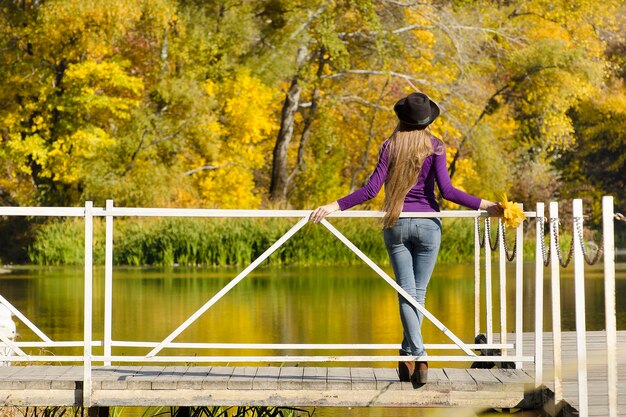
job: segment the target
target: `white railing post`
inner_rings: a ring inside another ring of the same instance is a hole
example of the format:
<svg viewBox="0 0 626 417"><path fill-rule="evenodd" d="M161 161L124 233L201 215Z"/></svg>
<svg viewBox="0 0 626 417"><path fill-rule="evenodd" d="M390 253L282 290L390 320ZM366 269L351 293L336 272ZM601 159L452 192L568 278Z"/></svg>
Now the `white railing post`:
<svg viewBox="0 0 626 417"><path fill-rule="evenodd" d="M474 219L474 288L475 292L474 297L474 337L480 333L480 263L480 220L478 217Z"/></svg>
<svg viewBox="0 0 626 417"><path fill-rule="evenodd" d="M607 348L607 359L608 373L607 377L609 404L609 417L617 417L617 362L616 351L617 343L615 294L615 255L614 232L614 205L612 196L604 196L602 200L603 226L604 250L604 273L606 328Z"/></svg>
<svg viewBox="0 0 626 417"><path fill-rule="evenodd" d="M560 277L559 266L560 268L558 253L559 248L556 245L559 229L558 225L559 217L558 210L559 212L558 202L550 202L549 209L549 217L550 221L549 234L550 259L551 271L552 323L553 344L554 386L555 405L563 400L562 359L561 317Z"/></svg>
<svg viewBox="0 0 626 417"><path fill-rule="evenodd" d="M108 214L105 218L105 273L104 296L104 357L111 357L112 329L112 302L113 280L112 276L113 268L113 225L114 219L112 215ZM113 208L113 200L108 199L106 202L105 212L110 212ZM111 361L105 361L104 366L111 366Z"/></svg>
<svg viewBox="0 0 626 417"><path fill-rule="evenodd" d="M487 224L490 223L490 218L485 218L485 242L484 246L485 252L485 291L486 319L487 341L488 345L493 343L493 307L492 284L491 252L490 239L490 226L488 229Z"/></svg>
<svg viewBox="0 0 626 417"><path fill-rule="evenodd" d="M516 356L521 357L523 354L523 290L523 272L524 252L523 248L524 240L524 222L521 222L516 231L516 251L515 255L516 263L515 267L516 291L516 337L515 348ZM523 362L516 362L516 369L521 369L523 366ZM520 204L521 208L523 211L523 206Z"/></svg>
<svg viewBox="0 0 626 417"><path fill-rule="evenodd" d="M507 299L506 288L506 257L504 237L504 225L502 218L498 218L498 229L497 231L499 243L499 275L500 297L500 343L507 344ZM507 350L502 348L502 356L507 356Z"/></svg>
<svg viewBox="0 0 626 417"><path fill-rule="evenodd" d="M583 218L582 199L573 199L573 229L572 227L574 250L574 263L575 297L576 334L577 342L578 370L579 410L581 416L588 416L588 395L587 364L585 302L585 298L584 261L582 247Z"/></svg>
<svg viewBox="0 0 626 417"><path fill-rule="evenodd" d="M94 203L88 200L85 204L85 225L84 248L85 255L84 266L84 330L83 371L83 407L91 407L92 382L91 376L92 356L92 286L93 264L93 216L92 212Z"/></svg>
<svg viewBox="0 0 626 417"><path fill-rule="evenodd" d="M536 208L536 237L535 260L535 382L536 386L540 386L543 381L543 269L544 265L543 262L542 241L544 238L543 233L544 211L544 203L537 203Z"/></svg>

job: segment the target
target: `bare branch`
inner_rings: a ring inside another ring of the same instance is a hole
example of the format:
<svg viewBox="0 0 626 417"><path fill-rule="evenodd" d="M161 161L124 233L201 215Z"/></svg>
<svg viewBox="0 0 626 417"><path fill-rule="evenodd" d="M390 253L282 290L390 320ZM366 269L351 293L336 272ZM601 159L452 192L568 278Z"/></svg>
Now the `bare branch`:
<svg viewBox="0 0 626 417"><path fill-rule="evenodd" d="M423 79L419 79L409 75L391 71L364 70L347 70L345 71L321 77L327 79L332 79L354 74L361 75L381 75L395 77L404 79L408 81L429 85L438 84L430 80Z"/></svg>
<svg viewBox="0 0 626 417"><path fill-rule="evenodd" d="M381 101L379 99L378 102L374 103L366 100L361 97L357 96L341 96L343 97L339 97L339 100L343 102L355 102L378 110L389 111L393 108L389 107L383 106L379 104L377 104Z"/></svg>
<svg viewBox="0 0 626 417"><path fill-rule="evenodd" d="M383 34L397 34L414 30L422 30L433 29L437 26L429 25L421 25L415 24L389 31L381 31L359 32L341 32L337 34L341 38L348 38L360 36L362 37L377 36Z"/></svg>
<svg viewBox="0 0 626 417"><path fill-rule="evenodd" d="M227 165L220 166L207 165L184 172L186 173L183 173L183 176L189 176L202 171L209 170L215 170L221 168L222 168Z"/></svg>
<svg viewBox="0 0 626 417"><path fill-rule="evenodd" d="M420 5L427 6L432 6L432 4L424 2L417 1L407 2L403 2L395 0L381 0L387 3L403 7L412 7Z"/></svg>
<svg viewBox="0 0 626 417"><path fill-rule="evenodd" d="M183 128L187 123L187 121L183 121L175 132L171 134L152 141L144 147L141 149L145 149L156 144L173 139L177 136L182 132Z"/></svg>
<svg viewBox="0 0 626 417"><path fill-rule="evenodd" d="M291 40L293 40L311 24L315 18L316 18L327 8L327 4L324 4L317 9L318 10L313 11L309 11L309 15L307 21L306 21L295 31L291 34L290 39Z"/></svg>

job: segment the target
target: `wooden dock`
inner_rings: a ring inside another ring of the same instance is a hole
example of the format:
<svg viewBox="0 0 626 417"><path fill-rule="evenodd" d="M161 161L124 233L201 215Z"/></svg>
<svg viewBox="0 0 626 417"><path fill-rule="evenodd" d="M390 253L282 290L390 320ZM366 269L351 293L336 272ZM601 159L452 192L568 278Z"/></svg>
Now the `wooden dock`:
<svg viewBox="0 0 626 417"><path fill-rule="evenodd" d="M522 370L442 368L430 370L428 384L416 386L410 383L400 382L396 368L302 367L215 367L112 366L93 368L93 406L209 406L213 405L284 406L329 406L333 407L354 406L411 407L537 408L538 396L532 394L533 382L531 377ZM0 369L0 406L28 405L67 406L82 404L82 366L14 366Z"/></svg>
<svg viewBox="0 0 626 417"><path fill-rule="evenodd" d="M586 335L587 339L588 406L589 416L605 417L609 415L608 406L608 399L606 345L606 331L587 331ZM563 395L564 401L575 409L579 410L579 402L577 368L577 355L576 334L572 332L562 332ZM617 331L617 339L618 401L618 416L626 417L626 331ZM552 333L544 333L543 338L544 359L543 381L550 390L554 392L553 349ZM534 333L524 333L524 352L534 352ZM535 375L534 364L525 364L524 369L531 375ZM496 334L494 340L498 339Z"/></svg>
<svg viewBox="0 0 626 417"><path fill-rule="evenodd" d="M552 338L550 333L544 333L544 389L535 390L534 364L524 364L523 370L491 369L434 368L429 369L429 383L422 385L400 382L395 368L284 366L238 367L220 366L118 366L93 368L92 405L96 407L125 406L246 406L377 407L466 407L476 409L507 408L544 409L548 415L556 415L558 410L550 406L550 392L554 390L552 367ZM0 406L74 406L82 404L83 367L79 366L0 366ZM587 332L589 416L608 416L606 345L605 332ZM576 340L574 332L564 332L563 337L564 401L576 410L579 406L576 367ZM618 333L618 416L626 416L626 389L619 385L626 382L626 330ZM534 334L524 334L524 354L534 351Z"/></svg>

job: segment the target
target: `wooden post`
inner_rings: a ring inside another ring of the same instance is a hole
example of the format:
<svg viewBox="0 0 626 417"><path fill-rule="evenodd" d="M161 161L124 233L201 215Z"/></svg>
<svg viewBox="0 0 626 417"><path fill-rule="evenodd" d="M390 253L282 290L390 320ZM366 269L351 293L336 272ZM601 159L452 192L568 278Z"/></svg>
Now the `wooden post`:
<svg viewBox="0 0 626 417"><path fill-rule="evenodd" d="M480 218L474 218L474 257L475 255L474 264L474 285L475 289L474 300L474 336L477 336L480 332L480 262Z"/></svg>
<svg viewBox="0 0 626 417"><path fill-rule="evenodd" d="M575 300L577 350L578 364L579 411L581 416L588 416L588 394L587 365L585 299L584 261L582 247L583 243L581 234L583 229L583 220L582 199L573 199L573 224L574 258Z"/></svg>
<svg viewBox="0 0 626 417"><path fill-rule="evenodd" d="M113 218L110 214L105 217L105 275L104 298L104 357L111 357L112 333L112 293L113 281L112 277L113 263ZM106 212L113 210L113 200L106 200ZM111 361L105 361L104 366L111 366Z"/></svg>
<svg viewBox="0 0 626 417"><path fill-rule="evenodd" d="M498 218L498 225L499 253L499 271L500 301L500 343L507 344L507 322L506 277L506 256L504 238L504 225L502 218ZM507 356L507 351L504 347L501 351L503 356Z"/></svg>
<svg viewBox="0 0 626 417"><path fill-rule="evenodd" d="M108 407L89 407L87 410L87 416L90 417L109 417L110 413L110 408Z"/></svg>
<svg viewBox="0 0 626 417"><path fill-rule="evenodd" d="M524 234L524 222L521 222L516 231L516 271L515 275L516 279L516 346L516 356L520 357L523 356L523 290L523 266L524 258L523 254ZM522 369L523 365L523 362L516 362L516 369Z"/></svg>
<svg viewBox="0 0 626 417"><path fill-rule="evenodd" d="M493 343L493 310L492 287L491 262L491 256L490 237L489 230L486 226L490 219L486 217L485 222L485 243L484 247L485 253L485 287L486 309L486 318L487 340L488 345Z"/></svg>
<svg viewBox="0 0 626 417"><path fill-rule="evenodd" d="M91 407L92 382L91 378L92 354L92 286L93 264L93 216L92 212L94 203L88 200L85 204L85 225L84 248L85 255L84 266L84 329L83 370L83 407Z"/></svg>
<svg viewBox="0 0 626 417"><path fill-rule="evenodd" d="M554 377L554 401L556 405L563 400L562 359L561 317L561 310L560 306L561 302L560 291L560 274L559 269L560 267L556 243L556 238L559 232L558 223L559 218L558 209L558 202L551 202L549 206L550 228L549 230L551 273L552 319L553 349Z"/></svg>
<svg viewBox="0 0 626 417"><path fill-rule="evenodd" d="M616 328L616 310L615 301L616 297L615 288L615 257L614 234L614 205L612 196L604 196L602 200L603 224L604 250L604 274L605 296L606 331L607 343L607 359L608 371L607 380L608 384L609 410L609 417L617 417L617 366L616 349L617 345Z"/></svg>
<svg viewBox="0 0 626 417"><path fill-rule="evenodd" d="M543 270L544 266L543 261L543 255L541 247L543 238L544 207L544 203L537 203L536 208L536 237L535 260L535 384L538 388L543 382Z"/></svg>

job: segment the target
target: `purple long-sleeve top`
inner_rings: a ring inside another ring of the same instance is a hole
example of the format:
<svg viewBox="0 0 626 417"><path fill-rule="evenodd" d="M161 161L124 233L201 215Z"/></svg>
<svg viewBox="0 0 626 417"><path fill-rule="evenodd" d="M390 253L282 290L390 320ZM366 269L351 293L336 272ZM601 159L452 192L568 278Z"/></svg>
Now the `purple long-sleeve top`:
<svg viewBox="0 0 626 417"><path fill-rule="evenodd" d="M435 181L443 198L472 209L478 209L482 199L464 192L452 186L447 168L445 147L439 139L431 136L431 141L435 152L425 159L421 169L416 183L407 194L404 201L403 212L436 212L440 211L434 192ZM388 150L389 139L381 145L377 165L365 186L338 200L339 207L343 211L373 198L377 195L385 181L388 170Z"/></svg>

